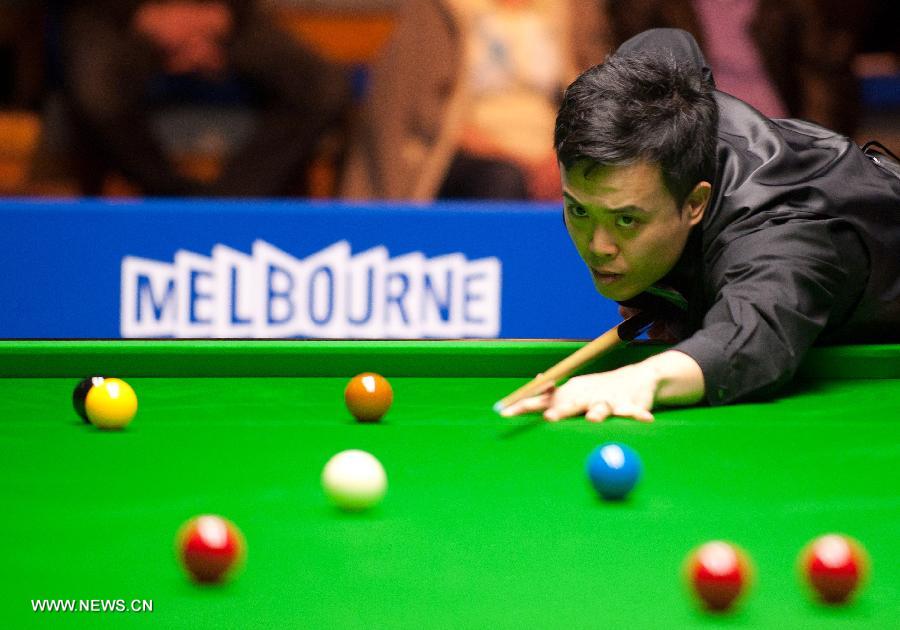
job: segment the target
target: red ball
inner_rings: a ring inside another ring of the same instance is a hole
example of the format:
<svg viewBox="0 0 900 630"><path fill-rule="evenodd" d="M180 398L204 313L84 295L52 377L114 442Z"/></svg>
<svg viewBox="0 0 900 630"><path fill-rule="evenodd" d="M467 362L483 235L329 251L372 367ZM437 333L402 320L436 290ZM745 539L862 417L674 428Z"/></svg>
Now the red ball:
<svg viewBox="0 0 900 630"><path fill-rule="evenodd" d="M243 536L238 528L230 521L222 517L214 515L203 515L192 518L181 527L176 540L177 552L183 565L194 580L201 583L214 583L223 581L232 575L243 562L246 546Z"/></svg>
<svg viewBox="0 0 900 630"><path fill-rule="evenodd" d="M814 539L801 553L801 570L818 597L823 603L840 604L848 601L867 572L868 561L864 550L860 544L852 538L839 534L827 534Z"/></svg>
<svg viewBox="0 0 900 630"><path fill-rule="evenodd" d="M693 590L707 609L714 611L725 611L730 608L749 584L751 569L746 554L739 548L729 543L721 541L712 541L704 544L689 555L686 569L687 579Z"/></svg>
<svg viewBox="0 0 900 630"><path fill-rule="evenodd" d="M390 383L383 377L375 373L367 372L359 374L351 379L347 385L344 392L345 402L351 414L360 422L376 422L380 420L391 406L393 399L393 393Z"/></svg>

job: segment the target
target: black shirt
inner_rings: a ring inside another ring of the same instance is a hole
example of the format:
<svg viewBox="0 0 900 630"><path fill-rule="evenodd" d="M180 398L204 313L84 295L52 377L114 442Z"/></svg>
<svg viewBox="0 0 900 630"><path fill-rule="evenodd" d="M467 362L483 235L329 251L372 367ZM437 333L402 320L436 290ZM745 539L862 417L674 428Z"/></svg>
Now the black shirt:
<svg viewBox="0 0 900 630"><path fill-rule="evenodd" d="M708 402L721 404L771 393L791 378L810 347L817 342L875 342L900 341L900 178L879 162L883 157L867 155L847 138L804 120L769 120L744 102L721 92L715 92L719 115L716 175L709 205L700 224L695 227L681 258L664 282L682 292L688 301L687 337L672 348L691 356L702 368ZM634 48L639 37L656 50L675 39L676 52L700 55L695 41L685 32L663 29L642 34L622 46ZM708 74L701 55L692 60Z"/></svg>

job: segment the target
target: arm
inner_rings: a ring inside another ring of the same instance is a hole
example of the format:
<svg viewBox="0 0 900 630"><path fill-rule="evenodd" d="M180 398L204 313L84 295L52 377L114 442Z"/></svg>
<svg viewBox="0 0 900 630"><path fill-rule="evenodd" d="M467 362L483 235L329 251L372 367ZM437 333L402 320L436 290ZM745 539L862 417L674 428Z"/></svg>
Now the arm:
<svg viewBox="0 0 900 630"><path fill-rule="evenodd" d="M723 404L771 392L788 382L817 336L829 326L837 326L848 318L865 283L867 272L866 253L855 233L838 221L792 221L767 227L730 241L708 274L717 289L714 304L705 316L702 328L685 341L654 357L616 370L573 378L562 386L509 407L504 416L543 410L545 418L551 421L584 414L587 420L600 421L613 415L651 422L653 408L665 405L693 404L705 399L712 404Z"/></svg>
<svg viewBox="0 0 900 630"><path fill-rule="evenodd" d="M705 397L710 404L724 404L754 397L768 397L789 382L811 346L823 331L836 328L848 319L864 288L868 274L867 254L856 233L848 225L836 220L801 220L766 227L737 238L728 243L715 265L707 271L715 286L715 300L705 316L700 330L673 348L692 357L703 370L706 386Z"/></svg>
<svg viewBox="0 0 900 630"><path fill-rule="evenodd" d="M459 37L452 14L443 3L432 0L410 0L401 4L391 35L371 69L366 97L350 147L341 195L349 198L410 199L435 141L440 135L447 103L455 89L460 63Z"/></svg>
<svg viewBox="0 0 900 630"><path fill-rule="evenodd" d="M655 405L665 406L674 405L688 405L696 403L702 400L705 392L705 385L702 370L695 360L683 353L676 350L669 350L648 358L636 365L647 372L650 385L655 393L654 400Z"/></svg>

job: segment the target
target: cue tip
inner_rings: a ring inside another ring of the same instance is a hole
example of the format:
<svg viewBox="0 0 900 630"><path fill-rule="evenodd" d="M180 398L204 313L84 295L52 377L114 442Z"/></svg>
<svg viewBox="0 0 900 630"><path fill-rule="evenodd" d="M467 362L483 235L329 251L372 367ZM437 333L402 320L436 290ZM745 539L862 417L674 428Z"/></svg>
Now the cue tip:
<svg viewBox="0 0 900 630"><path fill-rule="evenodd" d="M505 405L502 404L502 401L497 401L493 406L493 411L498 414L502 414L500 413L505 409Z"/></svg>

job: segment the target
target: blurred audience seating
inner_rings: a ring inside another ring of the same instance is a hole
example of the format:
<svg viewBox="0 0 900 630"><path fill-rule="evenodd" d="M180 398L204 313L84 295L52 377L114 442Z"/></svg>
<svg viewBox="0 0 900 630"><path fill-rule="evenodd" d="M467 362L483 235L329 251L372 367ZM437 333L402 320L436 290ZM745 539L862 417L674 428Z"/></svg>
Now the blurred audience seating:
<svg viewBox="0 0 900 630"><path fill-rule="evenodd" d="M327 59L353 65L370 63L386 41L394 26L394 14L383 9L370 12L347 12L315 10L280 4L275 7L280 22L284 28L310 45Z"/></svg>
<svg viewBox="0 0 900 630"><path fill-rule="evenodd" d="M45 118L53 124L52 102L44 104L47 79L44 3L25 0L0 0L0 75L0 196L31 194L72 195L78 191L72 182L44 183L38 190L29 185L28 177L32 157L45 129ZM284 28L309 45L327 59L358 68L359 90L363 89L366 69L375 59L394 27L393 4L357 2L353 8L324 8L325 2L293 2L286 0L271 0L270 4ZM253 125L252 118L237 110L218 111L213 117L199 110L184 109L165 112L156 124L181 171L202 182L214 179L221 168L222 156L231 143L240 142ZM900 107L897 94L900 84L900 56L891 52L860 55L855 65L856 72L864 81L863 94L873 101L871 86L878 87L877 100L867 104L857 138L860 142L873 138L879 139L895 151L900 150ZM315 165L310 172L309 190L313 196L328 197L334 194L344 137L332 136L325 138ZM111 177L104 187L104 194L116 196L135 194L124 179ZM55 129L49 141L65 143L65 130Z"/></svg>
<svg viewBox="0 0 900 630"><path fill-rule="evenodd" d="M40 118L37 113L25 110L11 110L9 111L0 111L0 196L24 195L28 193L27 182L28 170L41 128Z"/></svg>
<svg viewBox="0 0 900 630"><path fill-rule="evenodd" d="M44 9L42 3L23 0L3 0L0 4L0 89L0 196L21 195L26 193L28 168L40 130L40 118L37 112L43 90L44 76L44 44L43 31Z"/></svg>

